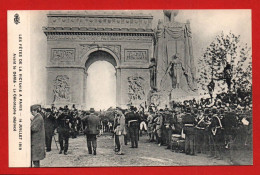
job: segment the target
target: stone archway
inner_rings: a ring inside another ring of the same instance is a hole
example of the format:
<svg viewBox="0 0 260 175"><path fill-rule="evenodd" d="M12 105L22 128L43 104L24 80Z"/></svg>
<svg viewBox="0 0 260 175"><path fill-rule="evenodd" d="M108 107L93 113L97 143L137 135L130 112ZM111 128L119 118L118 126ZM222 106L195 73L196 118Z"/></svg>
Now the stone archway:
<svg viewBox="0 0 260 175"><path fill-rule="evenodd" d="M93 14L48 14L48 25L42 28L47 38L47 77L46 104L54 104L58 106L71 105L81 106L84 109L86 99L84 98L85 86L87 78L87 68L91 63L90 55L95 52L103 51L112 56L113 59L106 60L115 66L116 72L116 105L125 108L129 104L138 105L146 102L146 96L149 91L150 87L149 58L153 57L154 43L154 33L152 25L153 16L149 15L126 15L122 14L118 15L110 14L99 15Z"/></svg>
<svg viewBox="0 0 260 175"><path fill-rule="evenodd" d="M85 63L85 77L83 86L83 90L84 94L83 93L84 99L84 104L87 104L88 97L87 97L88 83L87 85L88 75L88 71L90 66L98 61L105 61L113 65L116 71L115 75L116 77L116 105L119 105L120 103L120 73L118 68L119 66L119 61L116 55L112 52L109 50L105 48L94 48L86 53L82 59L82 63L86 62ZM86 107L89 108L89 106Z"/></svg>

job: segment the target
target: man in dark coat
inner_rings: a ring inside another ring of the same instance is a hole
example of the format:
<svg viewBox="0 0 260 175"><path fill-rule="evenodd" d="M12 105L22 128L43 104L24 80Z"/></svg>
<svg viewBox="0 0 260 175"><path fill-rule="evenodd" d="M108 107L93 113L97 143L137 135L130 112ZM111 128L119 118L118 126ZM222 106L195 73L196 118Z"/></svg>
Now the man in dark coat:
<svg viewBox="0 0 260 175"><path fill-rule="evenodd" d="M138 148L138 140L139 126L140 118L138 114L136 113L135 112L135 108L136 107L132 106L130 108L131 111L130 112L126 114L126 122L129 128L131 143L131 148Z"/></svg>
<svg viewBox="0 0 260 175"><path fill-rule="evenodd" d="M89 114L86 118L82 119L84 120L82 121L86 123L86 127L85 132L87 138L87 142L88 150L89 154L92 154L92 147L93 149L93 154L96 155L97 143L97 135L99 134L100 120L98 116L94 114L95 112L94 108L90 108L90 116Z"/></svg>
<svg viewBox="0 0 260 175"><path fill-rule="evenodd" d="M44 159L45 157L45 133L44 124L44 120L41 114L39 113L40 111L41 106L39 105L32 105L31 108L31 112L33 116L32 115L31 122L31 160L33 163L35 168L36 167L40 167L40 160Z"/></svg>
<svg viewBox="0 0 260 175"><path fill-rule="evenodd" d="M188 106L186 109L186 115L184 115L183 120L184 128L184 132L186 136L185 137L185 152L186 154L195 155L195 129L194 131L195 117L191 114L191 110Z"/></svg>
<svg viewBox="0 0 260 175"><path fill-rule="evenodd" d="M47 108L46 111L46 115L44 121L45 135L46 149L47 147L46 151L48 152L51 151L51 146L53 134L56 126L56 119L54 117L52 112L50 108Z"/></svg>
<svg viewBox="0 0 260 175"><path fill-rule="evenodd" d="M171 147L171 142L172 134L174 127L173 123L174 123L173 119L174 121L173 114L167 109L166 109L164 115L165 119L164 117L164 127L166 131L165 133L165 137L166 141L167 149L170 149Z"/></svg>
<svg viewBox="0 0 260 175"><path fill-rule="evenodd" d="M224 129L225 144L226 149L228 149L228 155L231 162L233 161L233 151L235 144L234 140L236 136L236 129L238 125L237 114L235 113L234 106L232 106L230 110L226 109L226 111L224 115L224 117L221 122Z"/></svg>
<svg viewBox="0 0 260 175"><path fill-rule="evenodd" d="M62 154L63 150L65 155L67 155L67 153L69 144L69 140L71 127L71 118L69 114L69 111L61 108L59 109L60 113L57 119L58 128L57 128L59 144L60 144L60 150L59 154Z"/></svg>

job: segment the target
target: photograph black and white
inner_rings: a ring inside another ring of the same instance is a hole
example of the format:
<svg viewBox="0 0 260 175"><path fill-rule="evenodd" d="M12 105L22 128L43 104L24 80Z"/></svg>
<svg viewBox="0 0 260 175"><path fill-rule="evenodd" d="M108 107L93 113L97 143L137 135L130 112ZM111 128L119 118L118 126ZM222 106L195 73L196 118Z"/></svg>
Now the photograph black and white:
<svg viewBox="0 0 260 175"><path fill-rule="evenodd" d="M28 87L30 91L30 100L30 110L28 118L30 122L30 128L28 132L31 136L30 162L32 167L94 167L159 166L196 166L253 165L252 96L252 51L251 10L77 10L73 11L27 11L29 18L29 37L30 83Z"/></svg>

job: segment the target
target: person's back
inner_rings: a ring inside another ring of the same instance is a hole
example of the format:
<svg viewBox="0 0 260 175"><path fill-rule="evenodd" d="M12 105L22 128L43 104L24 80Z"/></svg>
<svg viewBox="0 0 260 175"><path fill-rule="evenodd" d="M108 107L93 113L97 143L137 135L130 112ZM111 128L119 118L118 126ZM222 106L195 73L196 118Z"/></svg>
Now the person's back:
<svg viewBox="0 0 260 175"><path fill-rule="evenodd" d="M128 114L127 112L125 119L126 119L127 126L128 124L130 134L131 142L131 148L138 148L138 140L139 124L140 120L139 115L134 112L135 110L135 109L132 105L130 109L131 110Z"/></svg>
<svg viewBox="0 0 260 175"><path fill-rule="evenodd" d="M191 124L191 125L195 123L195 119L193 115L189 113L185 114L187 115L184 115L182 120L183 124Z"/></svg>
<svg viewBox="0 0 260 175"><path fill-rule="evenodd" d="M90 108L90 113L84 120L86 124L85 134L86 134L87 139L87 143L89 154L92 154L92 151L94 152L93 154L96 155L97 143L97 139L96 135L100 134L99 133L100 120L98 116L93 113L95 112L94 108Z"/></svg>
<svg viewBox="0 0 260 175"><path fill-rule="evenodd" d="M138 116L132 111L130 113L129 111L126 115L126 122L128 122L134 120L138 120Z"/></svg>
<svg viewBox="0 0 260 175"><path fill-rule="evenodd" d="M86 119L86 134L97 134L95 135L99 134L99 129L100 121L98 117L99 116L97 116L94 114L90 114Z"/></svg>

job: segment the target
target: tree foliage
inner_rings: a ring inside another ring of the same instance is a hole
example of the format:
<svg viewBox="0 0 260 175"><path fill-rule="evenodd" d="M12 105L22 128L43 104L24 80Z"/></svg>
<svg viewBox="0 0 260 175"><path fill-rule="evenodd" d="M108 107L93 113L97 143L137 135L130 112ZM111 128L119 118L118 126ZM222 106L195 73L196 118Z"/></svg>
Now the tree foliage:
<svg viewBox="0 0 260 175"><path fill-rule="evenodd" d="M207 87L211 80L213 79L215 83L215 93L219 93L227 91L227 85L224 73L224 69L228 63L231 65L232 73L232 84L231 91L237 92L238 89L243 92L247 92L251 91L252 83L252 59L251 48L246 44L242 44L240 41L240 36L232 33L226 34L222 33L217 36L205 50L203 54L198 61L198 73L199 77L198 79L200 94L208 94L208 89Z"/></svg>

